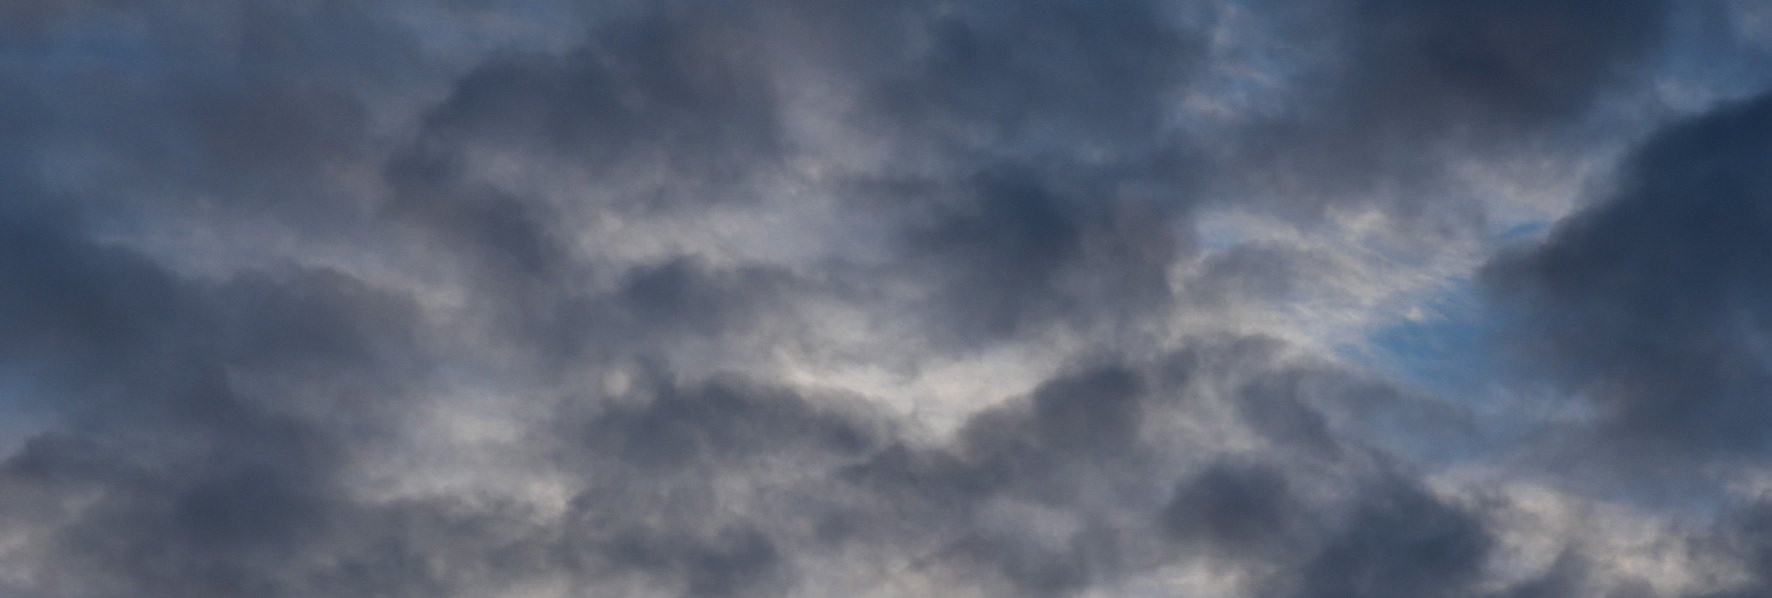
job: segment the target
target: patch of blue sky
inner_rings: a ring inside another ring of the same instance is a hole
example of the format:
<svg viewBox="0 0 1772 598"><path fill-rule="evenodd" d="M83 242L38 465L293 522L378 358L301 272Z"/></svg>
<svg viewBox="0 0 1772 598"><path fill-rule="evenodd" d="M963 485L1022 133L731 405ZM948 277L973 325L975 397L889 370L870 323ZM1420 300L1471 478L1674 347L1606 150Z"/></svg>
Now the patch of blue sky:
<svg viewBox="0 0 1772 598"><path fill-rule="evenodd" d="M1379 441L1427 463L1451 464L1478 461L1516 444L1541 426L1544 420L1531 409L1522 409L1510 388L1497 335L1503 328L1503 317L1485 302L1475 281L1465 280L1398 313L1394 319L1373 329L1360 343L1339 347L1341 357L1402 387L1407 400L1369 415L1364 425L1377 435Z"/></svg>
<svg viewBox="0 0 1772 598"><path fill-rule="evenodd" d="M1436 393L1463 394L1490 374L1486 348L1490 323L1485 320L1483 306L1472 281L1457 282L1442 293L1412 303L1385 320L1357 342L1343 344L1335 350L1341 358L1411 386Z"/></svg>
<svg viewBox="0 0 1772 598"><path fill-rule="evenodd" d="M1370 365L1437 394L1456 395L1476 388L1492 377L1493 373L1485 342L1487 323L1470 284L1466 282L1443 294L1414 307L1391 324L1379 328L1368 336L1365 353L1372 359Z"/></svg>
<svg viewBox="0 0 1772 598"><path fill-rule="evenodd" d="M1419 301L1367 335L1362 346L1346 348L1343 355L1401 381L1443 397L1458 398L1492 390L1502 375L1496 332L1502 329L1504 315L1483 297L1476 281L1466 277L1439 293ZM1549 233L1555 223L1548 221L1534 221L1509 226L1490 235L1489 245L1503 247L1534 241Z"/></svg>

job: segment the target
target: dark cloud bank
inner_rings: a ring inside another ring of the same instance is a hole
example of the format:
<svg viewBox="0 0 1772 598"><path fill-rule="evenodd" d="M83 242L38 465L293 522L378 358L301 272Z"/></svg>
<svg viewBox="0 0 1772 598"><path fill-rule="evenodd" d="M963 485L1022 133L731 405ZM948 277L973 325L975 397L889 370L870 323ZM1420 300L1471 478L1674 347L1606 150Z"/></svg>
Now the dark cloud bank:
<svg viewBox="0 0 1772 598"><path fill-rule="evenodd" d="M1134 1L498 3L24 1L0 5L0 414L0 431L0 595L25 597L222 596L1238 596L1317 597L1772 595L1772 504L1734 490L1772 445L1772 99L1760 96L1673 118L1640 110L1687 9L1656 0L1193 2ZM1645 131L1590 203L1539 240L1497 253L1481 271L1502 351L1526 366L1487 373L1587 416L1525 424L1532 440L1484 447L1472 410L1267 333L1170 333L1178 319L1311 293L1311 250L1257 243L1221 249L1199 224L1217 210L1244 210L1315 228L1336 212L1379 206L1425 243L1482 235L1483 208L1433 190L1457 164L1529 150L1589 151L1625 113ZM1552 530L1523 557L1517 494L1455 480L1443 464L1406 447L1455 445L1505 478L1544 484L1573 506L1625 504L1661 484L1691 484L1709 510L1676 518L1644 564L1580 520ZM935 432L870 389L803 374L860 363L887 372L901 390L923 371L1022 348L1060 353L1021 380L973 399L953 430ZM1565 484L1533 451L1614 472L1618 484ZM1646 461L1703 473L1659 478ZM1209 273L1178 284L1175 271L1193 262Z"/></svg>

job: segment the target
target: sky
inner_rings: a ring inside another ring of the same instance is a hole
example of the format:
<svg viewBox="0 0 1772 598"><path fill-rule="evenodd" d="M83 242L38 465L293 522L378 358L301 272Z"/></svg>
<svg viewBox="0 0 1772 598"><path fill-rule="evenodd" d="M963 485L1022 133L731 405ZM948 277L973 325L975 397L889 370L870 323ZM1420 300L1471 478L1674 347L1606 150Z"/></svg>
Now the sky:
<svg viewBox="0 0 1772 598"><path fill-rule="evenodd" d="M1371 598L1772 597L1772 4L1753 0L11 0L0 2L0 596L21 598L795 596Z"/></svg>

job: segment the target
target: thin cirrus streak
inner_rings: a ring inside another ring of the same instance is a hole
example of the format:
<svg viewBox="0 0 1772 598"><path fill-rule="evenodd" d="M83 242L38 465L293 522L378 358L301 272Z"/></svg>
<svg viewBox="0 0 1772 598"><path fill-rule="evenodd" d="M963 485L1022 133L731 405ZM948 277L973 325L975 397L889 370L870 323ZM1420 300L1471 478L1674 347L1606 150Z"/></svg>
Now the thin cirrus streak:
<svg viewBox="0 0 1772 598"><path fill-rule="evenodd" d="M1772 425L1772 12L1741 0L1146 0L418 2L20 0L0 6L0 596L40 597L381 596L1155 596L1312 597L1760 596L1772 594Z"/></svg>

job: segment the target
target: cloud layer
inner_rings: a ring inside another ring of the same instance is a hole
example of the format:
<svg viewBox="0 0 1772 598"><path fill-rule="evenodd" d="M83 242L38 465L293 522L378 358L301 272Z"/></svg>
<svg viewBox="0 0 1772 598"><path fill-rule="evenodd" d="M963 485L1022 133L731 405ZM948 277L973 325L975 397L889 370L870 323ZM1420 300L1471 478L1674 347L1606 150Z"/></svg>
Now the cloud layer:
<svg viewBox="0 0 1772 598"><path fill-rule="evenodd" d="M1757 596L1772 586L1768 315L1772 280L1772 78L1771 16L1750 2L1448 0L811 2L139 2L36 0L0 5L0 595L28 597L219 596L1141 596L1314 597Z"/></svg>

